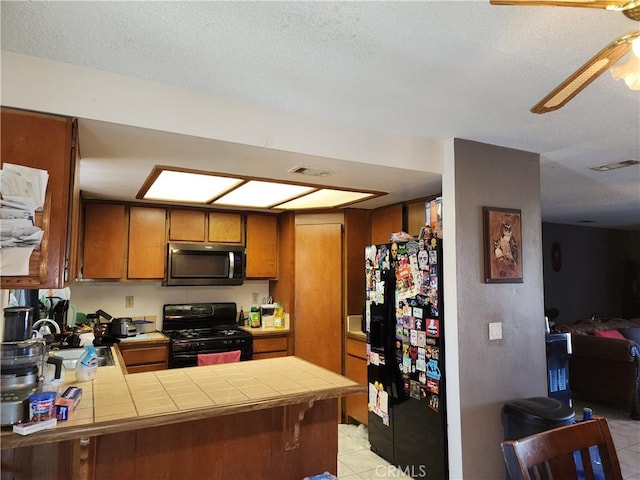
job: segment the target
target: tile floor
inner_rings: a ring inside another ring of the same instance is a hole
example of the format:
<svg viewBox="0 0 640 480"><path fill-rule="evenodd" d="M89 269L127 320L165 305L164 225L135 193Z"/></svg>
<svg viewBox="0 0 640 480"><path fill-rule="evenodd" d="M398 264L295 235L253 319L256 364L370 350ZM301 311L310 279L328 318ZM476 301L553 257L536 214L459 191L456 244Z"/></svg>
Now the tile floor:
<svg viewBox="0 0 640 480"><path fill-rule="evenodd" d="M339 424L338 473L339 480L369 480L383 478L410 478L370 451L366 428L362 426ZM624 480L640 480L640 421L631 420L625 411L609 409L601 406L574 401L574 409L577 418L582 419L582 407L590 407L595 415L606 417L615 443Z"/></svg>

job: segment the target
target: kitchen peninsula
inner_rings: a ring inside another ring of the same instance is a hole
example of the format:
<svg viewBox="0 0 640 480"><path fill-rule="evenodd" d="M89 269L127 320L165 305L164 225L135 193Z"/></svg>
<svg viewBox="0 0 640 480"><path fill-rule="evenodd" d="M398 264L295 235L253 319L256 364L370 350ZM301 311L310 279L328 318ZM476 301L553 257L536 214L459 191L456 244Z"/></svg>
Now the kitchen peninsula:
<svg viewBox="0 0 640 480"><path fill-rule="evenodd" d="M2 474L13 472L13 478L144 479L166 478L211 479L299 479L326 471L336 474L338 439L338 397L366 391L365 386L293 356L226 364L123 375L119 367L100 367L95 381L80 383L84 391L81 403L68 422L60 422L56 428L22 436L9 432L1 432Z"/></svg>

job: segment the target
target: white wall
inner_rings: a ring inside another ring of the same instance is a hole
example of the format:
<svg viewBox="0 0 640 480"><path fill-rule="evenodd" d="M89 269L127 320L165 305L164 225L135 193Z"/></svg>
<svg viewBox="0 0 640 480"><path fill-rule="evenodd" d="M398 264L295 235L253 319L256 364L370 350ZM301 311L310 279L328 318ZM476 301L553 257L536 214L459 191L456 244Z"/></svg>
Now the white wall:
<svg viewBox="0 0 640 480"><path fill-rule="evenodd" d="M1 103L6 106L67 115L245 144L379 165L386 165L441 174L443 166L443 141L388 133L329 123L303 116L264 108L237 101L68 64L2 51L1 62Z"/></svg>
<svg viewBox="0 0 640 480"><path fill-rule="evenodd" d="M155 315L157 319L157 329L162 330L162 313L163 305L173 303L210 302L235 302L239 310L242 306L246 314L252 305L252 293L258 293L260 300L268 295L269 286L268 281L253 281L246 281L242 286L188 287L164 287L159 283L129 282L125 283L115 282L79 282L70 285L71 291L71 299L70 303L76 306L78 312L91 313L101 309L115 317L134 317ZM134 296L134 308L125 308L125 296Z"/></svg>

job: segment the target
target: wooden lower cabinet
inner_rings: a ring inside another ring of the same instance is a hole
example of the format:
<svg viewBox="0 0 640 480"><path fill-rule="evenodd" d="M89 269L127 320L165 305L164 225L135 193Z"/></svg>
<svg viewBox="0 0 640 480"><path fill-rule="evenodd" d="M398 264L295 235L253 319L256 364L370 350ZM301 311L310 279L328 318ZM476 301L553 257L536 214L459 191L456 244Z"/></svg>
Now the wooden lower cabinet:
<svg viewBox="0 0 640 480"><path fill-rule="evenodd" d="M366 342L347 337L346 342L345 376L361 384L367 384L367 369ZM346 397L345 404L346 416L362 424L368 425L368 408L367 404L368 400L367 393L356 394Z"/></svg>
<svg viewBox="0 0 640 480"><path fill-rule="evenodd" d="M128 373L135 373L167 369L168 365L168 344L163 344L153 343L142 345L122 342L118 345Z"/></svg>
<svg viewBox="0 0 640 480"><path fill-rule="evenodd" d="M328 471L337 475L338 436L337 411L338 400L334 399L315 400L309 405L289 405L158 426L141 425L140 429L103 435L98 430L87 434L84 444L80 439L61 442L2 450L2 478L51 480L56 479L90 480L189 479L227 480L232 479L265 479L298 480Z"/></svg>
<svg viewBox="0 0 640 480"><path fill-rule="evenodd" d="M253 358L254 360L277 357L283 357L288 355L288 336L284 335L283 336L253 337Z"/></svg>

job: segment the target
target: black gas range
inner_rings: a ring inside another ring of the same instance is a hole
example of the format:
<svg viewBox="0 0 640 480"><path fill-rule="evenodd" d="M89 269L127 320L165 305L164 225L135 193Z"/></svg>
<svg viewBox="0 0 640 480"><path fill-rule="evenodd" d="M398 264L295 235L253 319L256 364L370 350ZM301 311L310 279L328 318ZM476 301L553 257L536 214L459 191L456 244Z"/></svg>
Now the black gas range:
<svg viewBox="0 0 640 480"><path fill-rule="evenodd" d="M251 360L253 353L253 344L251 334L236 327L237 311L236 303L226 302L212 303L170 304L163 306L163 333L170 338L169 353L169 368L178 368L198 365L198 354L220 353L237 350L241 352L240 361Z"/></svg>

